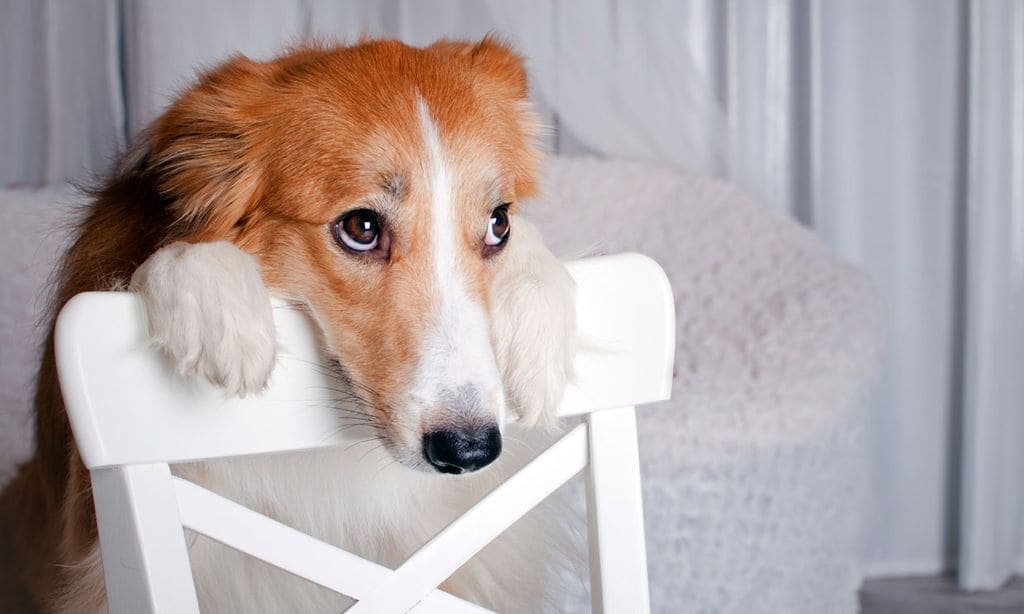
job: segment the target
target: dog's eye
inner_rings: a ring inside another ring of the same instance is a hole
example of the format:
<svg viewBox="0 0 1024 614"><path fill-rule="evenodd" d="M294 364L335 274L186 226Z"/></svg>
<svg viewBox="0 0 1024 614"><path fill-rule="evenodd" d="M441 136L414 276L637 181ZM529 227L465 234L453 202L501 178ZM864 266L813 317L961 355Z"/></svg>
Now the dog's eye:
<svg viewBox="0 0 1024 614"><path fill-rule="evenodd" d="M484 239L485 249L485 253L488 251L492 252L504 244L507 240L510 234L510 224L508 210L508 204L503 204L493 210L489 220L488 228Z"/></svg>
<svg viewBox="0 0 1024 614"><path fill-rule="evenodd" d="M361 209L347 213L336 220L331 227L335 240L343 247L355 252L368 252L379 246L381 235L381 225L377 214L367 209Z"/></svg>

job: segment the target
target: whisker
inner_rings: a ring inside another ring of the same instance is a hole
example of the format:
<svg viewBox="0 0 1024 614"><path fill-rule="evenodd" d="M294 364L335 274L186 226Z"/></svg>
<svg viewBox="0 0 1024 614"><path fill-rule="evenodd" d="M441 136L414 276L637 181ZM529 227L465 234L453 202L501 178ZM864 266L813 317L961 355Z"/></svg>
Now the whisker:
<svg viewBox="0 0 1024 614"><path fill-rule="evenodd" d="M376 441L380 441L380 445L369 449L365 451L359 459L359 463L365 460L368 455L386 447L386 444L380 440Z"/></svg>

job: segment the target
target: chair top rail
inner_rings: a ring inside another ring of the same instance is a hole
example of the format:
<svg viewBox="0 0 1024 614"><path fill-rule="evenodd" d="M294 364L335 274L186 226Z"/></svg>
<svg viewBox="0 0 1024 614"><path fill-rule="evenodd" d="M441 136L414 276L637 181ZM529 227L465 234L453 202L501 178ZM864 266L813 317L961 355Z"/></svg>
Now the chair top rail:
<svg viewBox="0 0 1024 614"><path fill-rule="evenodd" d="M65 403L83 461L88 468L152 462L184 462L221 457L291 451L338 445L353 436L340 427L345 424L336 382L322 364L319 335L311 320L300 310L275 299L274 314L281 351L269 388L264 393L243 399L227 397L223 391L205 382L187 379L175 374L166 356L149 344L144 304L135 294L120 292L92 292L73 297L58 316L55 339L57 363ZM674 300L664 271L652 260L637 253L583 259L566 264L577 283L577 318L583 342L575 360L576 379L568 388L558 411L562 416L664 400L670 396L674 353Z"/></svg>

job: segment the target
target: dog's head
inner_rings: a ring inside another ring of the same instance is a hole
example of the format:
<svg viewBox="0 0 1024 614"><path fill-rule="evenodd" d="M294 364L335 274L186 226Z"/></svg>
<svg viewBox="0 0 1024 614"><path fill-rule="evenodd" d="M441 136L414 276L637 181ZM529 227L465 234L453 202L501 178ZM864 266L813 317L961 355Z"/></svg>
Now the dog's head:
<svg viewBox="0 0 1024 614"><path fill-rule="evenodd" d="M502 426L510 406L496 356L494 287L511 258L506 252L517 241L516 212L521 200L535 194L539 156L533 144L537 123L527 100L526 78L521 59L500 43L488 38L476 44L445 41L421 50L392 41L369 42L350 47L300 50L266 64L238 57L204 76L152 126L148 162L158 173L161 192L169 196L192 241L230 240L257 257L268 286L276 293L306 305L322 329L324 339L395 456L410 466L448 473L470 472L490 463L500 453Z"/></svg>

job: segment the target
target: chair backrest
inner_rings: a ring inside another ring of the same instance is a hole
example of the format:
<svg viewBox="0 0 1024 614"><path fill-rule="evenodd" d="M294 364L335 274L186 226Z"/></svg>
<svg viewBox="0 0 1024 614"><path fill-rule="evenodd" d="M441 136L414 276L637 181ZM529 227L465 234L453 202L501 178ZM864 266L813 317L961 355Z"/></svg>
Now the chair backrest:
<svg viewBox="0 0 1024 614"><path fill-rule="evenodd" d="M626 254L575 261L567 265L576 281L579 329L592 343L579 351L575 364L577 376L560 405L559 415L586 415L583 422L432 539L396 570L391 570L314 539L171 474L168 463L339 445L338 413L310 396L313 390L327 398L332 387L321 368L316 330L306 316L282 303L274 304L281 353L269 390L255 398L229 399L211 385L180 379L160 353L148 345L144 307L138 297L127 293L87 293L73 298L60 313L56 331L57 364L66 407L83 461L91 471L110 612L198 612L182 526L358 600L351 612L481 611L436 587L509 525L575 474L587 467L592 589L595 610L639 612L647 611L647 581L634 406L670 397L674 351L674 302L666 276L655 262L637 254Z"/></svg>

